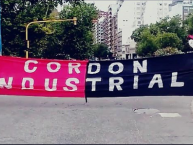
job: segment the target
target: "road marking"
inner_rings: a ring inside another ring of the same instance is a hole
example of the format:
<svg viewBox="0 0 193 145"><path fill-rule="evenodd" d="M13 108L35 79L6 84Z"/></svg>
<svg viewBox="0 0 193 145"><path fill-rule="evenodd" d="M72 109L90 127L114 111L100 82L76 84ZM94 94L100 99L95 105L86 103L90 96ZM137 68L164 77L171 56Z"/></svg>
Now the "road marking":
<svg viewBox="0 0 193 145"><path fill-rule="evenodd" d="M158 113L162 116L160 117L183 117L178 113Z"/></svg>

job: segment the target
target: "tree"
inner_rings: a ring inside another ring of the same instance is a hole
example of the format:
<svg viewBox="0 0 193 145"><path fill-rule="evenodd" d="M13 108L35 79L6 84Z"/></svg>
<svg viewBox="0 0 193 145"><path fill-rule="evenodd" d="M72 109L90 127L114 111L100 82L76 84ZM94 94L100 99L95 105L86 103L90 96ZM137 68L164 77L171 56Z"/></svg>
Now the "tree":
<svg viewBox="0 0 193 145"><path fill-rule="evenodd" d="M165 33L160 33L160 32L156 35L151 34L151 33L150 29L142 32L141 36L142 40L141 41L137 43L137 54L141 56L153 56L155 51L156 51L163 48L170 47L176 48L180 50L182 47L182 42L177 35L178 34L173 33L169 33L163 32Z"/></svg>
<svg viewBox="0 0 193 145"><path fill-rule="evenodd" d="M186 26L184 26L182 25L183 21L182 21L180 16L176 16L172 18L167 17L162 20L161 21L154 24L152 24L149 26L141 27L135 30L132 35L131 38L133 38L137 43L137 51L138 55L145 56L151 56L155 54L153 53L159 49L162 49L168 47L176 48L180 50L187 51L187 38L186 40L187 35ZM191 19L186 23L192 23Z"/></svg>
<svg viewBox="0 0 193 145"><path fill-rule="evenodd" d="M175 33L182 42L181 48L178 47L178 49L182 50L186 48L184 47L187 42L186 36L187 38L187 33L186 29L183 25L182 26L183 22L181 18L182 17L178 15L176 16L175 16L171 18L166 17L166 18L159 23L157 23L157 25L162 33Z"/></svg>
<svg viewBox="0 0 193 145"><path fill-rule="evenodd" d="M76 16L78 20L77 19L77 24L75 27L73 23L66 22L57 24L54 24L53 26L56 32L54 34L54 38L51 38L56 42L54 47L54 45L53 41L49 41L50 44L51 42L52 47L48 46L46 50L45 49L44 57L49 58L58 58L59 54L62 58L69 58L67 57L78 59L87 59L93 56L93 48L92 46L94 41L93 40L93 32L92 34L93 25L92 20L97 18L98 14L96 7L92 4L82 2L78 5L69 5L64 8L61 12L60 15L60 19L64 19L65 18L70 19Z"/></svg>
<svg viewBox="0 0 193 145"><path fill-rule="evenodd" d="M151 56L156 50L160 48L159 43L157 41L156 36L152 35L149 29L145 30L144 30L141 35L141 41L137 43L137 49L136 51L139 56Z"/></svg>
<svg viewBox="0 0 193 145"><path fill-rule="evenodd" d="M187 23L187 25L188 29L187 27L188 31L188 35L189 34L193 35L193 13L189 15L185 22L186 25Z"/></svg>
<svg viewBox="0 0 193 145"><path fill-rule="evenodd" d="M108 55L109 57L110 53L110 52L107 45L105 44L96 44L94 47L94 57L96 57L100 59L103 58L107 58Z"/></svg>
<svg viewBox="0 0 193 145"><path fill-rule="evenodd" d="M162 48L171 47L176 48L180 50L182 47L182 40L178 37L176 33L168 33L164 32L162 33L158 33L157 38L156 36L157 42L160 48Z"/></svg>
<svg viewBox="0 0 193 145"><path fill-rule="evenodd" d="M62 3L67 2L80 3L76 0L1 0L2 16L2 36L3 54L5 55L24 56L24 50L26 49L25 34L25 28L26 24L32 21L36 20L40 20L47 19L54 8L55 7L59 4L64 4ZM36 57L40 55L41 55L41 47L46 46L44 40L47 34L43 31L47 28L47 24L38 24L31 26L29 29L29 37L31 49L33 53L30 53L31 58L32 56Z"/></svg>
<svg viewBox="0 0 193 145"><path fill-rule="evenodd" d="M131 34L131 39L134 39L135 42L137 42L141 41L142 37L141 39L141 35L143 31L148 29L148 26L147 25L143 25L133 31L132 36Z"/></svg>
<svg viewBox="0 0 193 145"><path fill-rule="evenodd" d="M158 26L154 24L150 24L149 29L150 33L155 36L159 33L160 33L160 30Z"/></svg>

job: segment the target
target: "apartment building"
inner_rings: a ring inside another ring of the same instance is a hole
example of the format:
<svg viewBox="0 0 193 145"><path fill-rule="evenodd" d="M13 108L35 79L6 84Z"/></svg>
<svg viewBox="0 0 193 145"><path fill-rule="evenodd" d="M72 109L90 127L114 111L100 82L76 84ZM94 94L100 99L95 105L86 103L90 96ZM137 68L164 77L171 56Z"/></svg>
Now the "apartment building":
<svg viewBox="0 0 193 145"><path fill-rule="evenodd" d="M144 24L144 15L146 8L146 1L134 1L134 19L133 28L135 29Z"/></svg>
<svg viewBox="0 0 193 145"><path fill-rule="evenodd" d="M95 25L95 33L94 31L95 39L95 43L103 43L104 42L104 38L103 35L104 37L103 32L103 19L99 19L97 23Z"/></svg>
<svg viewBox="0 0 193 145"><path fill-rule="evenodd" d="M94 26L92 32L93 30L93 34L94 44L96 44L98 40L97 39L97 24L99 22L94 23Z"/></svg>
<svg viewBox="0 0 193 145"><path fill-rule="evenodd" d="M109 5L108 10L108 18L107 23L108 23L106 27L109 27L107 28L108 30L107 35L108 39L107 40L107 44L111 52L113 52L114 44L114 36L115 22L114 23L115 18L114 17L116 14L118 6L117 4L111 4L113 5Z"/></svg>
<svg viewBox="0 0 193 145"><path fill-rule="evenodd" d="M105 45L106 44L108 44L108 32L109 28L108 21L108 17L109 16L105 17L102 23L103 31L103 35Z"/></svg>
<svg viewBox="0 0 193 145"><path fill-rule="evenodd" d="M108 15L108 13L103 11L99 11L99 15L96 23L94 23L94 28L93 32L94 36L94 41L95 45L97 43L106 43L105 39L105 35L104 33L105 31L104 26L104 22Z"/></svg>
<svg viewBox="0 0 193 145"><path fill-rule="evenodd" d="M164 18L168 16L169 16L169 4L172 2L170 1L161 0L157 1L150 1L150 0L146 2L146 6L144 14L144 24L149 24L147 25L154 24L157 22L158 22Z"/></svg>
<svg viewBox="0 0 193 145"><path fill-rule="evenodd" d="M185 20L189 13L193 13L193 1L191 0L173 0L171 4L169 6L169 17L174 17L172 16L180 15L183 21L184 20Z"/></svg>
<svg viewBox="0 0 193 145"><path fill-rule="evenodd" d="M128 59L128 56L130 52L135 53L135 51L130 51L130 49L135 50L135 45L136 43L130 38L132 34L133 31L141 25L143 25L144 21L143 16L146 2L144 1L124 1L122 0L117 13L117 34L115 40L115 48L117 49L114 49L116 52L118 58L121 59Z"/></svg>
<svg viewBox="0 0 193 145"><path fill-rule="evenodd" d="M159 21L165 17L169 15L169 4L172 2L163 0L162 1L142 0L137 1L137 0L133 1L123 0L117 0L117 4L109 5L107 14L103 14L106 16L99 22L98 22L96 27L95 27L97 31L96 38L96 43L103 43L107 44L109 48L118 59L132 59L135 55L136 47L136 43L131 38L132 32L136 29L142 25L147 24L156 23L154 22Z"/></svg>
<svg viewBox="0 0 193 145"><path fill-rule="evenodd" d="M111 52L113 53L113 56L117 58L117 57L121 57L121 49L117 47L121 44L119 43L122 43L121 36L122 38L122 33L121 29L118 28L118 24L119 20L118 17L118 13L124 1L125 0L117 0L116 5L117 5L116 8L117 8L114 15L112 19L113 20L112 31L113 35L112 40L113 44L111 48Z"/></svg>

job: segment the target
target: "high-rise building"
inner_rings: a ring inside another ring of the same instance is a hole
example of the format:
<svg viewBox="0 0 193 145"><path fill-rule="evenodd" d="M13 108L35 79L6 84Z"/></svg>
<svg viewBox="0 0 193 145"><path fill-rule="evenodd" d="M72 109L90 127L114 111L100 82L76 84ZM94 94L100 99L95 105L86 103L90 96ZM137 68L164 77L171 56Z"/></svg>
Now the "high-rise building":
<svg viewBox="0 0 193 145"><path fill-rule="evenodd" d="M193 1L191 0L173 0L173 1L169 6L169 17L172 17L177 15L181 16L182 20L185 20L189 13L193 13Z"/></svg>
<svg viewBox="0 0 193 145"><path fill-rule="evenodd" d="M108 21L108 14L107 17L105 17L102 23L103 31L103 35L105 45L106 44L108 44L108 32L109 28Z"/></svg>
<svg viewBox="0 0 193 145"><path fill-rule="evenodd" d="M129 55L131 59L134 53L135 54L136 47L136 43L131 38L133 31L142 25L147 24L154 23L157 21L159 21L165 17L168 16L169 12L169 3L172 3L171 2L163 0L156 1L148 0L138 0L133 1L123 0L117 0L117 4L109 5L107 14L103 14L106 16L102 20L98 22L96 27L94 28L97 30L96 37L96 43L106 43L111 51L116 56L121 59L128 59Z"/></svg>
<svg viewBox="0 0 193 145"><path fill-rule="evenodd" d="M104 20L107 18L108 14L108 13L103 11L99 11L99 15L97 20L94 24L94 28L93 32L94 36L94 41L95 45L97 43L106 43L104 33L105 29L104 28Z"/></svg>
<svg viewBox="0 0 193 145"><path fill-rule="evenodd" d="M104 34L103 27L103 22L104 18L102 18L102 20L101 18L97 24L97 43L104 43L104 37L103 32Z"/></svg>
<svg viewBox="0 0 193 145"><path fill-rule="evenodd" d="M144 24L146 24L150 25L151 23L153 24L157 22L158 22L163 19L169 15L169 3L170 5L171 1L160 0L158 1L148 1L146 2L146 6L144 16Z"/></svg>
<svg viewBox="0 0 193 145"><path fill-rule="evenodd" d="M146 2L142 0L143 1L127 1L121 0L116 3L121 3L118 8L117 17L117 35L114 36L116 37L115 40L116 40L115 47L117 49L113 49L117 52L115 52L120 59L127 59L127 57L130 51L131 47L131 46L135 48L135 44L133 40L131 39L130 38L132 34L133 31L141 25L143 25L144 21L143 16Z"/></svg>
<svg viewBox="0 0 193 145"><path fill-rule="evenodd" d="M193 12L193 5L187 4L189 5L183 5L182 12L183 10L182 15L182 19L185 20L191 12L192 14Z"/></svg>
<svg viewBox="0 0 193 145"><path fill-rule="evenodd" d="M117 4L111 4L113 5L109 5L108 10L108 17L107 22L108 20L107 24L108 22L107 26L108 24L107 28L108 26L108 31L107 33L108 37L107 44L109 48L111 51L112 53L113 49L114 43L113 45L114 41L114 17L117 11L117 6L118 8Z"/></svg>

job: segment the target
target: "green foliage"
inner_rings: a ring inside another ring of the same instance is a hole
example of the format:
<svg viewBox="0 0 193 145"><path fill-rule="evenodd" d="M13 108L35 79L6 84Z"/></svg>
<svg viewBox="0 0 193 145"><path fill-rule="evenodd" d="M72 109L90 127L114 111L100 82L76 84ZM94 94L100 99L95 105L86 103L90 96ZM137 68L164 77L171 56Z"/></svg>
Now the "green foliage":
<svg viewBox="0 0 193 145"><path fill-rule="evenodd" d="M160 32L160 30L158 26L153 24L150 24L149 29L150 33L155 36Z"/></svg>
<svg viewBox="0 0 193 145"><path fill-rule="evenodd" d="M141 39L141 34L144 30L148 29L148 26L147 25L143 25L138 28L139 29L134 30L131 36L132 40L133 38L135 42L137 42L141 41L142 37Z"/></svg>
<svg viewBox="0 0 193 145"><path fill-rule="evenodd" d="M156 38L158 43L160 47L161 48L172 47L180 49L182 48L182 40L180 40L180 39L177 35L176 33L169 33L163 32L165 33L159 33Z"/></svg>
<svg viewBox="0 0 193 145"><path fill-rule="evenodd" d="M69 58L84 59L89 58L92 54L92 43L93 45L92 26L93 28L92 20L97 17L97 10L94 5L85 3L81 0L1 0L2 12L2 35L3 55L8 55L19 56L24 57L26 48L25 33L25 28L28 23L33 21L50 19L54 19L57 13L53 13L54 8L59 4L63 4L66 2L70 2L60 14L60 19L71 19L76 16L78 19L77 26L74 26L73 22L49 23L44 23L34 24L29 27L29 34L30 46L29 55L30 57L53 58Z"/></svg>
<svg viewBox="0 0 193 145"><path fill-rule="evenodd" d="M193 35L193 14L190 14L186 20L184 21L184 25L187 27L188 33L189 34Z"/></svg>
<svg viewBox="0 0 193 145"><path fill-rule="evenodd" d="M183 25L182 27L183 20L182 22L181 16L177 15L170 19L167 17L161 21L162 22L156 24L159 29L160 32L162 33L166 32L164 33L175 33L177 36L182 42L181 41L181 45L180 47L182 48L177 47L182 50L186 48L184 48L184 44L188 43L187 42L187 38L186 40L187 34L187 32L185 27ZM173 47L172 45L171 47ZM163 46L162 48L164 48Z"/></svg>
<svg viewBox="0 0 193 145"><path fill-rule="evenodd" d="M54 0L50 1L46 0L1 0L2 14L2 36L3 54L5 55L24 56L24 50L26 49L25 34L25 26L30 22L36 20L42 20L45 18L47 18L55 6L62 3L62 0ZM42 29L44 25L38 25L36 24L29 28L29 38L31 43L32 49L36 49L38 46L36 41L40 40L45 37L45 33ZM35 53L34 57L37 54Z"/></svg>
<svg viewBox="0 0 193 145"><path fill-rule="evenodd" d="M161 49L169 47L184 51L189 51L190 49L188 42L186 38L188 34L193 34L193 15L190 15L188 19L184 22L182 21L180 16L176 16L172 18L171 19L167 17L160 21L155 24L151 24L150 26L143 26L139 28L134 31L131 37L133 39L137 42L137 54L140 56L153 56L155 51L159 51L159 49Z"/></svg>
<svg viewBox="0 0 193 145"><path fill-rule="evenodd" d="M110 52L107 45L105 44L95 44L94 47L94 57L96 57L100 59L103 58L107 58L108 55L110 55Z"/></svg>
<svg viewBox="0 0 193 145"><path fill-rule="evenodd" d="M78 20L76 26L74 26L73 22L68 22L56 23L52 25L55 31L55 32L48 42L47 48L44 52L43 57L46 58L63 58L68 59L70 56L70 58L81 59L87 59L91 57L93 53L93 46L92 48L93 40L92 28L93 28L92 20L96 18L97 16L97 10L95 6L91 4L88 4L84 2L82 2L78 5L69 5L64 8L61 12L60 15L60 19L71 19L76 16Z"/></svg>
<svg viewBox="0 0 193 145"><path fill-rule="evenodd" d="M183 54L183 52L182 51L177 49L178 48L167 47L163 49L158 49L155 53L154 51L154 56L165 56L177 54Z"/></svg>
<svg viewBox="0 0 193 145"><path fill-rule="evenodd" d="M137 43L137 54L141 56L151 56L151 54L157 50L158 48L159 50L159 46L155 40L156 40L156 36L152 35L150 31L147 29L148 30L144 30L141 35L141 41Z"/></svg>

